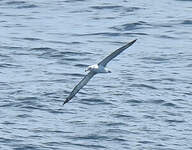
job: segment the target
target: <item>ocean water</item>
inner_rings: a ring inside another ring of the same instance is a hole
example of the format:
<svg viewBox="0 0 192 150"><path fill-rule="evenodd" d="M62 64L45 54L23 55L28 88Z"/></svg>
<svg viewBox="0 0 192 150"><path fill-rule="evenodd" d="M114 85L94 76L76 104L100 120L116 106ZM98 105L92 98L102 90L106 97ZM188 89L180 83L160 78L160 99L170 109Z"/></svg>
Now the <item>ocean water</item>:
<svg viewBox="0 0 192 150"><path fill-rule="evenodd" d="M185 150L192 149L192 20L192 0L163 0L159 1L145 0L121 0L117 1L81 0L0 0L0 110L0 150L7 150L118 150L166 150ZM70 102L63 106L63 101L85 74L85 68L89 65L95 64L116 49L134 39L138 39L136 43L108 64L111 74L100 74L95 76Z"/></svg>

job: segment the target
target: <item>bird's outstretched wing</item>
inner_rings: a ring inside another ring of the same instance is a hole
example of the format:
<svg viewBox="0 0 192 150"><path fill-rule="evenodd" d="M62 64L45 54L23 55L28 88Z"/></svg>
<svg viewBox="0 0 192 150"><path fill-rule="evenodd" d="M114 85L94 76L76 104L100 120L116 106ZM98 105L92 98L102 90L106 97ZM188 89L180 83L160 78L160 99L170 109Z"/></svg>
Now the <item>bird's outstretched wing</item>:
<svg viewBox="0 0 192 150"><path fill-rule="evenodd" d="M109 61L110 61L122 52L129 47L134 43L135 43L136 39L127 44L121 47L113 52L105 58L100 62L99 61L98 65L101 65L105 67Z"/></svg>
<svg viewBox="0 0 192 150"><path fill-rule="evenodd" d="M76 85L70 94L66 99L63 104L63 105L73 98L79 91L79 90L85 86L88 82L96 73L92 71L91 71L86 75L85 75L83 79Z"/></svg>

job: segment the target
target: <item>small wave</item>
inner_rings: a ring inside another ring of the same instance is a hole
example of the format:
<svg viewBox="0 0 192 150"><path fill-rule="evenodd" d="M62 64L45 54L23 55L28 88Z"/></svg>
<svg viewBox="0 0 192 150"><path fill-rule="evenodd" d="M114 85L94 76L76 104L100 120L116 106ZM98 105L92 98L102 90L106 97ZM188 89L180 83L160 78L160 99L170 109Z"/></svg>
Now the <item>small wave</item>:
<svg viewBox="0 0 192 150"><path fill-rule="evenodd" d="M147 28L148 26L148 29L150 25L145 22L141 21L137 21L139 22L132 23L128 23L118 26L113 27L111 28L119 31L126 31L138 29L143 28Z"/></svg>
<svg viewBox="0 0 192 150"><path fill-rule="evenodd" d="M6 144L14 142L18 142L20 140L18 140L11 138L0 137L0 142L5 144L6 142ZM8 132L8 131L7 130L7 132Z"/></svg>
<svg viewBox="0 0 192 150"><path fill-rule="evenodd" d="M184 123L186 121L182 120L170 119L166 119L165 122L172 123Z"/></svg>
<svg viewBox="0 0 192 150"><path fill-rule="evenodd" d="M162 78L161 81L164 80L162 81L167 81L174 82L178 81L178 79L172 78Z"/></svg>
<svg viewBox="0 0 192 150"><path fill-rule="evenodd" d="M32 144L18 144L16 148L13 149L22 150L37 150L41 149L40 146L39 146ZM20 128L20 130L21 130L21 129ZM20 142L21 142L21 141L20 140Z"/></svg>
<svg viewBox="0 0 192 150"><path fill-rule="evenodd" d="M103 100L99 99L95 99L91 98L93 99L81 99L81 103L89 105L109 105L112 103L108 103Z"/></svg>
<svg viewBox="0 0 192 150"><path fill-rule="evenodd" d="M165 39L177 39L177 38L172 36L166 35L159 35L161 36L158 35L157 37Z"/></svg>
<svg viewBox="0 0 192 150"><path fill-rule="evenodd" d="M159 99L161 100L150 100L149 103L158 104L162 104L166 101Z"/></svg>
<svg viewBox="0 0 192 150"><path fill-rule="evenodd" d="M154 121L155 117L152 115L143 115L143 117L149 119L153 119Z"/></svg>
<svg viewBox="0 0 192 150"><path fill-rule="evenodd" d="M20 114L15 117L19 118L31 118L31 115L25 114Z"/></svg>
<svg viewBox="0 0 192 150"><path fill-rule="evenodd" d="M112 37L115 36L113 37L120 36L124 36L139 35L149 35L147 33L137 32L128 32L124 33L114 32L101 32L97 33L93 33L81 34L73 34L73 36L101 36Z"/></svg>
<svg viewBox="0 0 192 150"><path fill-rule="evenodd" d="M14 106L14 103L10 102L9 103L1 104L0 103L0 107L2 107L6 108Z"/></svg>
<svg viewBox="0 0 192 150"><path fill-rule="evenodd" d="M169 102L165 103L164 102L163 106L174 107L176 107L176 104Z"/></svg>
<svg viewBox="0 0 192 150"><path fill-rule="evenodd" d="M57 114L63 114L64 113L62 109L48 109L46 110L50 113Z"/></svg>
<svg viewBox="0 0 192 150"><path fill-rule="evenodd" d="M94 17L91 19L98 20L108 19L111 20L116 18L114 17L101 17L103 18L99 17Z"/></svg>
<svg viewBox="0 0 192 150"><path fill-rule="evenodd" d="M13 50L17 49L18 50L23 49L27 49L25 47L15 46L0 46L0 48L8 49L9 50Z"/></svg>
<svg viewBox="0 0 192 150"><path fill-rule="evenodd" d="M72 61L88 60L90 59L88 58L79 58L81 57L76 58L78 56L83 56L88 55L93 53L87 52L83 52L67 51L58 51L57 49L53 49L48 47L41 47L39 48L32 48L28 51L31 51L33 55L36 55L40 57L47 58L45 59L51 58L55 58L59 60ZM71 56L75 56L75 59L74 57L68 57Z"/></svg>
<svg viewBox="0 0 192 150"><path fill-rule="evenodd" d="M75 58L63 58L62 60L68 61L71 62L78 62L76 61L80 62L78 61L90 60L89 58L77 58L79 59Z"/></svg>
<svg viewBox="0 0 192 150"><path fill-rule="evenodd" d="M168 60L168 59L160 57L144 57L141 59L148 60L161 61L163 61Z"/></svg>
<svg viewBox="0 0 192 150"><path fill-rule="evenodd" d="M125 10L127 12L133 12L142 8L137 7L126 7Z"/></svg>
<svg viewBox="0 0 192 150"><path fill-rule="evenodd" d="M89 52L80 52L68 51L64 51L59 53L62 53L60 54L73 56L77 55L82 56L90 54L93 54Z"/></svg>
<svg viewBox="0 0 192 150"><path fill-rule="evenodd" d="M18 6L17 8L23 9L24 8L34 8L39 7L37 5L33 4L27 4L29 5Z"/></svg>
<svg viewBox="0 0 192 150"><path fill-rule="evenodd" d="M23 38L24 40L33 41L41 41L41 39L37 38Z"/></svg>
<svg viewBox="0 0 192 150"><path fill-rule="evenodd" d="M7 125L12 125L17 124L15 122L5 121L3 122L2 123L2 124ZM0 137L0 139L1 139L1 138Z"/></svg>
<svg viewBox="0 0 192 150"><path fill-rule="evenodd" d="M54 50L54 49L47 47L40 47L38 48L31 48L30 51L50 51Z"/></svg>
<svg viewBox="0 0 192 150"><path fill-rule="evenodd" d="M11 57L9 56L4 54L0 54L0 59L7 59Z"/></svg>
<svg viewBox="0 0 192 150"><path fill-rule="evenodd" d="M147 33L139 32L125 32L127 33L123 33L121 34L125 36L130 35L128 36L133 35L149 35Z"/></svg>
<svg viewBox="0 0 192 150"><path fill-rule="evenodd" d="M126 126L128 124L121 122L114 122L108 123L109 122L105 123L101 123L103 124L110 127L115 127Z"/></svg>
<svg viewBox="0 0 192 150"><path fill-rule="evenodd" d="M34 8L38 7L38 6L34 4L30 4L26 2L28 1L10 1L5 3L8 5L17 6L15 7L21 9L24 8Z"/></svg>
<svg viewBox="0 0 192 150"><path fill-rule="evenodd" d="M89 66L85 64L84 64L76 64L74 65L81 68L85 68Z"/></svg>
<svg viewBox="0 0 192 150"><path fill-rule="evenodd" d="M124 139L119 137L115 137L117 138L112 138L113 141L121 142L125 142L128 141Z"/></svg>
<svg viewBox="0 0 192 150"><path fill-rule="evenodd" d="M70 3L79 2L83 2L87 0L66 0L64 2Z"/></svg>
<svg viewBox="0 0 192 150"><path fill-rule="evenodd" d="M192 24L192 20L184 20L181 24L187 25L191 25Z"/></svg>
<svg viewBox="0 0 192 150"><path fill-rule="evenodd" d="M116 9L120 9L124 7L115 5L114 6L112 5L110 6L91 6L92 9L99 9L97 10L106 9L114 9L112 10Z"/></svg>
<svg viewBox="0 0 192 150"><path fill-rule="evenodd" d="M122 119L129 119L127 120L132 119L135 117L129 115L119 114L113 114L114 119L115 118Z"/></svg>
<svg viewBox="0 0 192 150"><path fill-rule="evenodd" d="M184 92L185 95L189 95L192 96L192 92Z"/></svg>
<svg viewBox="0 0 192 150"><path fill-rule="evenodd" d="M73 34L73 36L99 36L97 35L104 36L120 36L120 33L108 32L97 32L99 33L94 33L80 34Z"/></svg>
<svg viewBox="0 0 192 150"><path fill-rule="evenodd" d="M8 21L2 20L1 19L0 23L4 23ZM0 14L1 16L1 12Z"/></svg>
<svg viewBox="0 0 192 150"><path fill-rule="evenodd" d="M88 139L93 140L105 140L109 138L110 137L105 136L101 136L97 134L87 134L89 135L81 136L76 136L71 138L71 139L78 140L83 140L81 139L85 140L84 139L90 140Z"/></svg>
<svg viewBox="0 0 192 150"><path fill-rule="evenodd" d="M151 144L155 142L149 141L144 140L146 141L138 141L138 143L145 144Z"/></svg>
<svg viewBox="0 0 192 150"><path fill-rule="evenodd" d="M11 5L17 5L26 4L26 2L24 1L8 1L10 2L6 2L6 4Z"/></svg>
<svg viewBox="0 0 192 150"><path fill-rule="evenodd" d="M36 97L31 96L29 97L18 98L17 100L24 102L25 102L29 103L27 102L31 103L33 101L38 100L38 98Z"/></svg>
<svg viewBox="0 0 192 150"><path fill-rule="evenodd" d="M37 109L41 110L45 110L45 106L40 104L39 103L39 99L40 98L36 97L30 96L32 97L27 97L17 98L15 104L14 102L14 106L21 109L25 109L29 111Z"/></svg>
<svg viewBox="0 0 192 150"><path fill-rule="evenodd" d="M80 146L81 148L85 147L83 148L94 149L106 149L106 147L101 145L89 144L83 144L71 142L65 142L67 145L71 145Z"/></svg>
<svg viewBox="0 0 192 150"><path fill-rule="evenodd" d="M178 1L188 1L192 2L192 0L175 0Z"/></svg>
<svg viewBox="0 0 192 150"><path fill-rule="evenodd" d="M185 67L190 67L191 69L192 65L192 64L189 64Z"/></svg>
<svg viewBox="0 0 192 150"><path fill-rule="evenodd" d="M158 83L162 81L163 80L158 78L158 79L153 78L155 79L148 79L145 81L156 83Z"/></svg>
<svg viewBox="0 0 192 150"><path fill-rule="evenodd" d="M110 133L124 134L130 134L130 131L125 130L121 129L117 129L113 128L115 129L108 129L107 132Z"/></svg>
<svg viewBox="0 0 192 150"><path fill-rule="evenodd" d="M70 42L58 41L54 41L50 40L52 41L48 41L46 42L59 44L73 45L77 44L78 45L83 43L79 42Z"/></svg>
<svg viewBox="0 0 192 150"><path fill-rule="evenodd" d="M110 10L115 11L120 10L124 12L133 12L142 8L137 7L129 7L114 5L105 6L107 5L103 6L93 6L89 7L92 9L99 10Z"/></svg>
<svg viewBox="0 0 192 150"><path fill-rule="evenodd" d="M47 145L48 147L53 147L57 145L60 145L60 142L44 142L45 145ZM37 136L38 137L40 138L41 136ZM31 136L30 136L31 137ZM33 137L34 137L34 136ZM36 136L35 137L36 137Z"/></svg>
<svg viewBox="0 0 192 150"><path fill-rule="evenodd" d="M22 66L14 64L6 63L2 63L1 65L0 63L0 68L17 68Z"/></svg>
<svg viewBox="0 0 192 150"><path fill-rule="evenodd" d="M71 76L80 77L84 77L84 75L83 74L75 73L64 73L63 75Z"/></svg>
<svg viewBox="0 0 192 150"><path fill-rule="evenodd" d="M145 63L150 63L157 64L162 63L166 63L170 60L168 58L158 57L144 57L140 59L146 60L145 61Z"/></svg>
<svg viewBox="0 0 192 150"><path fill-rule="evenodd" d="M30 53L31 51L33 55L35 55L45 58L55 57L53 56L58 55L58 50L47 47L41 47L37 48L33 48L29 49Z"/></svg>
<svg viewBox="0 0 192 150"><path fill-rule="evenodd" d="M144 84L133 84L129 86L133 87L144 88L142 87L154 90L158 90L157 89L156 87Z"/></svg>

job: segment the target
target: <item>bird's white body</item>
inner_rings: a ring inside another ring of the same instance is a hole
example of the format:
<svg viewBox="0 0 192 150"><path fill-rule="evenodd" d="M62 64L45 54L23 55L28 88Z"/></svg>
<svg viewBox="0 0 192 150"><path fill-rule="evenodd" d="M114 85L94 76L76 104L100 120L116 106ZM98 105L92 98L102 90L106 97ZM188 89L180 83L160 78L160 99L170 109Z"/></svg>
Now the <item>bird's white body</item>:
<svg viewBox="0 0 192 150"><path fill-rule="evenodd" d="M88 66L88 68L84 71L92 71L96 73L110 73L112 72L105 67L101 65L95 64L93 65Z"/></svg>

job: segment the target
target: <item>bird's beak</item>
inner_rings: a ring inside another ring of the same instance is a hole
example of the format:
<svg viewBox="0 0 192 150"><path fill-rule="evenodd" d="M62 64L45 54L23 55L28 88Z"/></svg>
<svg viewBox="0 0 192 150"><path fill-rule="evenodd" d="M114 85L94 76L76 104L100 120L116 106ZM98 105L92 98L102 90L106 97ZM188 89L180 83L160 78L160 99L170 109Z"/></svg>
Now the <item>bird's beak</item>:
<svg viewBox="0 0 192 150"><path fill-rule="evenodd" d="M89 71L91 69L89 67L85 69L85 72Z"/></svg>

